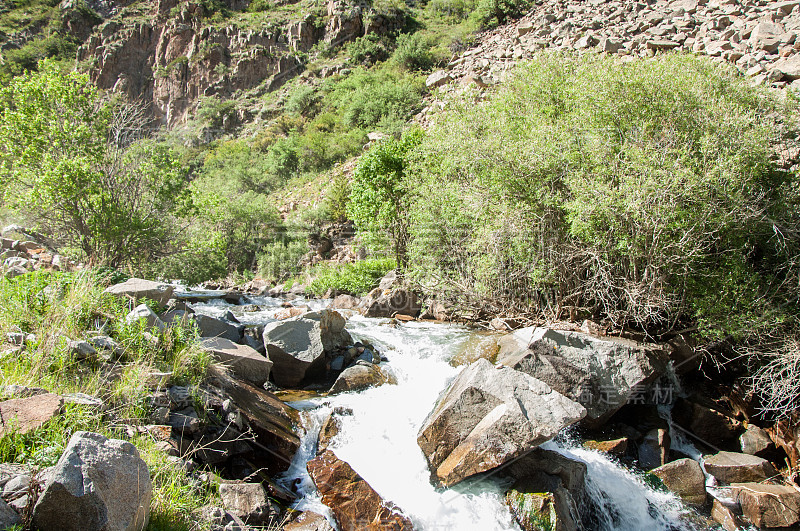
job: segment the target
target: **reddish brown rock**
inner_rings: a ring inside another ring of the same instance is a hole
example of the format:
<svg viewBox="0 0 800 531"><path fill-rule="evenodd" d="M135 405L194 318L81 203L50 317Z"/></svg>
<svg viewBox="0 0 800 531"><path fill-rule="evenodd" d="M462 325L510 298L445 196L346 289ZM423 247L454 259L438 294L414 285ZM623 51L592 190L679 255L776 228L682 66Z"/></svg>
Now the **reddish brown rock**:
<svg viewBox="0 0 800 531"><path fill-rule="evenodd" d="M617 456L624 455L627 450L629 440L626 436L620 439L597 441L599 440L588 440L583 443L586 448Z"/></svg>
<svg viewBox="0 0 800 531"><path fill-rule="evenodd" d="M16 433L21 435L40 427L49 420L60 412L63 405L63 400L61 396L53 393L49 393L25 398L8 400L0 403L0 438L7 433Z"/></svg>
<svg viewBox="0 0 800 531"><path fill-rule="evenodd" d="M331 508L335 519L342 531L371 530L413 530L413 525L400 511L388 504L374 491L370 485L345 462L341 460L331 451L327 451L308 462L307 467L309 474L322 495L322 502Z"/></svg>
<svg viewBox="0 0 800 531"><path fill-rule="evenodd" d="M754 525L760 528L781 528L793 526L800 521L800 492L789 486L758 483L745 483L733 485L735 495L741 506L744 516Z"/></svg>

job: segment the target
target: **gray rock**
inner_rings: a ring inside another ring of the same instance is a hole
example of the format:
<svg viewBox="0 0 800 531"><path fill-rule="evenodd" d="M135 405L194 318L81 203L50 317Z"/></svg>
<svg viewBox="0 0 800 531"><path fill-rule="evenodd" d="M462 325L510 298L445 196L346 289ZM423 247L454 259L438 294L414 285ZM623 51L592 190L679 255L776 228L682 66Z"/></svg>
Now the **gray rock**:
<svg viewBox="0 0 800 531"><path fill-rule="evenodd" d="M162 330L166 327L165 323L145 304L141 304L132 310L126 317L126 321L130 324L143 319L145 321L147 328L154 328Z"/></svg>
<svg viewBox="0 0 800 531"><path fill-rule="evenodd" d="M22 524L22 520L19 514L4 501L5 500L0 499L0 529L7 529L15 526L19 526Z"/></svg>
<svg viewBox="0 0 800 531"><path fill-rule="evenodd" d="M31 480L30 476L26 474L21 474L16 476L8 481L3 488L2 493L2 498L6 500L15 499L27 493L29 489Z"/></svg>
<svg viewBox="0 0 800 531"><path fill-rule="evenodd" d="M750 424L745 432L740 437L740 442L742 453L746 454L755 455L767 450L772 447L772 441L767 433L762 429L757 426Z"/></svg>
<svg viewBox="0 0 800 531"><path fill-rule="evenodd" d="M261 386L268 381L273 362L249 346L238 344L224 338L208 338L201 341L202 348L212 354L214 358L228 366L235 374L257 386Z"/></svg>
<svg viewBox="0 0 800 531"><path fill-rule="evenodd" d="M109 439L97 433L85 432L75 432L60 459L54 468L33 510L33 526L43 531L140 531L146 528L149 516L152 487L147 466L133 445L125 441Z"/></svg>
<svg viewBox="0 0 800 531"><path fill-rule="evenodd" d="M705 476L699 463L692 459L684 458L670 462L652 470L652 473L662 480L665 486L672 492L676 494L686 503L697 506L705 504L707 495L705 485Z"/></svg>
<svg viewBox="0 0 800 531"><path fill-rule="evenodd" d="M137 300L144 298L150 299L162 305L166 305L169 300L172 296L174 291L174 287L167 284L135 278L132 278L124 282L117 284L106 289L105 292L120 297L127 296Z"/></svg>
<svg viewBox="0 0 800 531"><path fill-rule="evenodd" d="M646 433L638 448L638 456L639 466L647 471L667 463L671 441L670 436L667 430L659 428L655 428Z"/></svg>
<svg viewBox="0 0 800 531"><path fill-rule="evenodd" d="M349 295L343 294L335 297L331 302L328 307L330 309L343 309L352 310L358 307L360 303L360 298Z"/></svg>
<svg viewBox="0 0 800 531"><path fill-rule="evenodd" d="M420 428L417 441L428 462L435 480L439 485L450 486L472 475L495 468L551 439L563 428L576 422L586 415L585 408L560 394L541 381L507 367L495 367L488 360L480 359L461 372L443 394Z"/></svg>
<svg viewBox="0 0 800 531"><path fill-rule="evenodd" d="M105 350L110 352L116 356L120 356L124 354L124 350L113 338L106 336L95 336L88 339L88 342L96 349Z"/></svg>
<svg viewBox="0 0 800 531"><path fill-rule="evenodd" d="M102 399L83 393L70 393L68 394L62 395L65 403L75 404L101 410L105 409L105 404Z"/></svg>
<svg viewBox="0 0 800 531"><path fill-rule="evenodd" d="M185 435L192 435L196 434L200 431L201 423L198 414L191 406L182 410L170 414L167 424L173 428L178 434Z"/></svg>
<svg viewBox="0 0 800 531"><path fill-rule="evenodd" d="M223 338L238 343L241 341L244 331L244 325L239 324L201 314L194 314L192 317L198 328L201 337Z"/></svg>
<svg viewBox="0 0 800 531"><path fill-rule="evenodd" d="M762 481L778 474L768 460L753 455L731 452L720 452L704 458L704 467L706 471L720 481L726 483L741 483Z"/></svg>
<svg viewBox="0 0 800 531"><path fill-rule="evenodd" d="M339 313L332 310L324 310L320 312L310 312L294 318L267 324L264 329L263 338L270 359L273 363L272 373L276 384L282 387L290 387L298 385L305 378L323 369L325 360L324 353L345 346L351 342L350 336L344 328L346 321Z"/></svg>
<svg viewBox="0 0 800 531"><path fill-rule="evenodd" d="M329 391L331 394L335 393L356 391L378 386L388 383L392 380L381 368L373 364L368 364L364 365L358 364L345 369L339 376Z"/></svg>
<svg viewBox="0 0 800 531"><path fill-rule="evenodd" d="M98 353L91 343L81 340L76 340L74 341L68 341L67 347L71 353L75 355L76 358L80 360L92 358Z"/></svg>
<svg viewBox="0 0 800 531"><path fill-rule="evenodd" d="M392 317L396 314L408 315L412 317L416 317L422 309L422 305L418 295L414 292L404 288L400 288L392 290L383 290L376 288L361 300L360 307L364 315L368 317Z"/></svg>
<svg viewBox="0 0 800 531"><path fill-rule="evenodd" d="M266 491L260 483L223 483L218 487L224 509L249 525L268 525L276 522L280 514L280 509L268 499Z"/></svg>
<svg viewBox="0 0 800 531"><path fill-rule="evenodd" d="M800 54L795 54L788 57L782 58L778 60L772 65L771 72L776 72L785 79L790 80L800 79Z"/></svg>
<svg viewBox="0 0 800 531"><path fill-rule="evenodd" d="M665 371L667 360L666 353L651 346L623 340L606 338L600 339L581 333L529 327L517 331L501 339L497 363L516 369L542 381L556 391L586 407L587 411L585 422L592 425L600 425L648 384Z"/></svg>
<svg viewBox="0 0 800 531"><path fill-rule="evenodd" d="M446 84L452 81L452 77L444 70L439 70L429 75L426 79L426 86L430 89L437 88Z"/></svg>

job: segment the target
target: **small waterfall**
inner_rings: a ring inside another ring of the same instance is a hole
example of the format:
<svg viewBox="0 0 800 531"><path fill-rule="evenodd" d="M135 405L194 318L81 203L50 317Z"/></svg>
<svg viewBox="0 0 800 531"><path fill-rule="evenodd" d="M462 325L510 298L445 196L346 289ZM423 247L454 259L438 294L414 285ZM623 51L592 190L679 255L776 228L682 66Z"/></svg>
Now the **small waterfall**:
<svg viewBox="0 0 800 531"><path fill-rule="evenodd" d="M346 326L355 340L368 341L390 360L381 366L395 374L398 384L381 386L363 391L301 401L290 404L302 411L305 433L299 450L290 469L281 480L285 486L294 488L303 497L295 507L300 510L313 510L333 520L306 472L306 463L315 456L319 429L326 416L336 408L351 409L352 415L339 415L340 430L330 446L337 456L350 464L383 498L394 503L413 521L416 529L428 531L465 531L520 530L502 499L508 486L495 476L468 481L449 489L436 489L431 483L426 461L416 442L417 431L440 394L461 369L450 366L449 361L474 332L457 325L412 322L399 325L387 319L370 319L352 314ZM592 508L590 531L655 531L664 530L689 531L696 528L686 521L687 510L672 494L652 490L639 476L606 455L561 440L548 442L545 447L587 464L587 494ZM279 307L279 300L264 298L257 302L264 309L242 316L241 321L251 323L269 321ZM216 302L200 305L202 310L214 314L237 308ZM313 309L324 307L322 303L314 302Z"/></svg>

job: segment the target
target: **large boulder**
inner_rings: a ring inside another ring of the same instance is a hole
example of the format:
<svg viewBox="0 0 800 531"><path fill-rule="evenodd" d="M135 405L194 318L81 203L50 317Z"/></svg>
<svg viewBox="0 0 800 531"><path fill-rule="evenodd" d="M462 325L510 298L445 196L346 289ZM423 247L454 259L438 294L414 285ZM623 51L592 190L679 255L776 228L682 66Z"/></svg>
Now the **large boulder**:
<svg viewBox="0 0 800 531"><path fill-rule="evenodd" d="M706 471L720 481L726 483L741 483L762 481L777 474L771 463L763 458L747 454L724 451L704 458L704 466Z"/></svg>
<svg viewBox="0 0 800 531"><path fill-rule="evenodd" d="M25 398L12 399L0 402L0 438L9 432L21 435L40 427L60 412L63 405L63 400L61 396L51 393L47 393Z"/></svg>
<svg viewBox="0 0 800 531"><path fill-rule="evenodd" d="M201 337L215 337L227 339L236 343L241 342L245 327L238 323L234 323L228 320L217 318L202 314L193 314L192 318L197 327Z"/></svg>
<svg viewBox="0 0 800 531"><path fill-rule="evenodd" d="M670 462L652 470L651 473L658 477L669 490L677 495L687 504L700 506L705 503L707 495L705 484L705 476L699 463L692 459L684 458Z"/></svg>
<svg viewBox="0 0 800 531"><path fill-rule="evenodd" d="M393 383L392 377L383 371L379 366L369 363L359 363L344 370L338 377L329 392L334 393L357 391L372 387L376 387L388 383Z"/></svg>
<svg viewBox="0 0 800 531"><path fill-rule="evenodd" d="M166 325L146 304L140 304L131 311L126 317L126 323L132 324L144 319L146 327L150 329L156 329L161 330L165 329Z"/></svg>
<svg viewBox="0 0 800 531"><path fill-rule="evenodd" d="M224 363L238 376L257 386L261 386L268 381L272 364L270 360L249 346L238 344L224 338L207 338L201 341L202 348L212 354L215 359Z"/></svg>
<svg viewBox="0 0 800 531"><path fill-rule="evenodd" d="M142 531L148 525L152 486L147 466L134 446L128 442L107 438L97 433L85 432L75 432L58 462L53 469L33 510L33 527L45 531Z"/></svg>
<svg viewBox="0 0 800 531"><path fill-rule="evenodd" d="M136 300L144 298L152 300L163 306L167 304L174 292L174 287L168 284L136 278L132 278L124 282L114 285L106 289L105 292L117 296L122 297L126 296Z"/></svg>
<svg viewBox="0 0 800 531"><path fill-rule="evenodd" d="M501 340L497 362L525 373L546 383L549 387L586 407L587 412L585 423L591 425L600 425L638 393L665 371L668 360L667 354L655 347L621 339L597 338L581 333L529 327L517 331Z"/></svg>
<svg viewBox="0 0 800 531"><path fill-rule="evenodd" d="M472 475L495 468L553 438L559 431L583 418L587 412L584 407L550 388L547 384L528 375L506 367L497 367L484 359L479 359L461 372L442 395L420 428L417 440L429 464L434 480L442 486L450 486Z"/></svg>
<svg viewBox="0 0 800 531"><path fill-rule="evenodd" d="M288 469L296 452L300 446L300 424L299 412L283 402L274 395L262 389L254 387L247 383L234 377L221 368L213 366L210 370L210 378L207 384L207 390L218 397L221 401L230 400L242 422L243 431L249 431L254 439L248 442L255 448L254 454L249 459L252 463L264 468L271 474L278 474Z"/></svg>
<svg viewBox="0 0 800 531"><path fill-rule="evenodd" d="M579 523L576 506L569 493L562 487L557 488L554 492L541 492L532 484L521 483L514 486L506 493L505 501L515 519L523 531L539 531L543 529L558 531L578 531Z"/></svg>
<svg viewBox="0 0 800 531"><path fill-rule="evenodd" d="M317 488L322 495L322 502L330 508L338 525L342 531L360 531L364 529L399 530L413 530L413 524L397 509L383 500L377 492L347 463L339 459L333 452L327 450L307 463L308 472Z"/></svg>
<svg viewBox="0 0 800 531"><path fill-rule="evenodd" d="M741 422L724 412L699 403L681 398L677 400L672 410L672 418L675 423L694 434L700 440L719 446L735 439L743 428Z"/></svg>
<svg viewBox="0 0 800 531"><path fill-rule="evenodd" d="M405 288L387 289L376 288L361 300L360 307L363 314L367 317L392 317L397 314L407 315L415 318L420 313L422 306L419 296L414 292Z"/></svg>
<svg viewBox="0 0 800 531"><path fill-rule="evenodd" d="M760 483L744 483L734 485L733 490L736 498L740 504L744 516L754 525L759 528L786 528L797 529L796 525L800 522L800 493L794 488L789 486Z"/></svg>
<svg viewBox="0 0 800 531"><path fill-rule="evenodd" d="M323 310L319 312L310 312L294 318L267 324L264 329L263 340L269 357L273 364L272 373L276 384L282 387L295 387L307 377L323 369L325 362L325 353L347 345L351 343L350 335L345 329L346 320L338 312L331 310Z"/></svg>

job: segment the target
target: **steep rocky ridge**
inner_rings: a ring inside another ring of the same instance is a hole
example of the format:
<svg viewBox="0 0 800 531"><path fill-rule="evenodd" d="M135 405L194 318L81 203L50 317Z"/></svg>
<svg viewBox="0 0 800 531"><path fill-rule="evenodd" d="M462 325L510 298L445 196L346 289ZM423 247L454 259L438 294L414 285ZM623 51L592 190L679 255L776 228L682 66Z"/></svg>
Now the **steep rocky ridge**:
<svg viewBox="0 0 800 531"><path fill-rule="evenodd" d="M255 13L243 24L232 18L222 24L199 3L160 0L156 2L142 2L123 10L99 26L78 52L78 61L86 67L93 81L102 89L122 94L150 105L155 120L169 127L185 121L196 108L201 97L213 97L225 100L249 91L257 97L274 90L304 70L304 54L322 40L329 46L341 45L369 32L381 33L393 29L400 19L374 13L365 5L350 5L340 0L330 0L323 12L311 12L302 4L284 18L300 18L287 21L273 15ZM225 114L220 126L227 130L254 117L249 109ZM231 1L228 10L242 10L249 2Z"/></svg>

